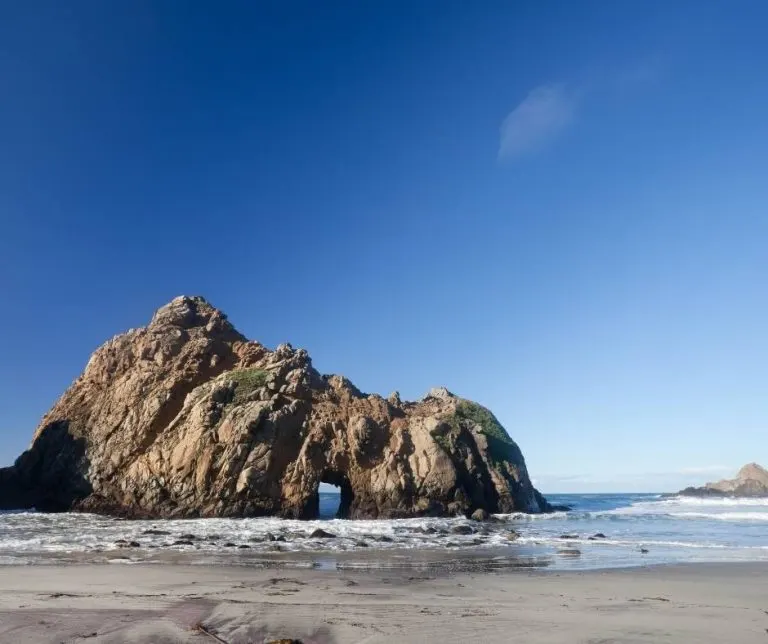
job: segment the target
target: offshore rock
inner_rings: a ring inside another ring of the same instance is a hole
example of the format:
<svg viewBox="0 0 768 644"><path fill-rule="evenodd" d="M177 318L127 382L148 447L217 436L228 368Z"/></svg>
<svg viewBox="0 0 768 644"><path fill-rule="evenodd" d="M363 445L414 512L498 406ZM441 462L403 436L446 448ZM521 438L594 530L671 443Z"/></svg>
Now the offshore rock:
<svg viewBox="0 0 768 644"><path fill-rule="evenodd" d="M157 311L147 327L131 330L108 341L93 354L84 371L44 417L29 448L12 467L0 470L0 508L36 508L43 511L83 511L128 517L231 517L271 515L299 518L316 518L319 510L318 486L322 481L341 487L341 518L384 518L429 515L469 515L477 510L493 513L550 511L550 506L530 481L522 453L489 410L438 387L416 403L361 393L343 376L322 376L313 368L308 353L284 343L272 351L240 335L223 314L199 297L179 297Z"/></svg>
<svg viewBox="0 0 768 644"><path fill-rule="evenodd" d="M734 479L726 479L716 482L707 483L704 487L690 487L680 491L678 495L702 497L768 497L768 471L756 463L743 466Z"/></svg>

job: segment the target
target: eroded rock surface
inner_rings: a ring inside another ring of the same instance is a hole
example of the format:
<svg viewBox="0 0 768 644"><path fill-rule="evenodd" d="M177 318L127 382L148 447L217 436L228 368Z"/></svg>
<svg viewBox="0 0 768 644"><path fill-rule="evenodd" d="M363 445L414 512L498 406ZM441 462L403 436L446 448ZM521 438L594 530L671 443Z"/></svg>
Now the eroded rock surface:
<svg viewBox="0 0 768 644"><path fill-rule="evenodd" d="M148 326L116 336L94 352L85 370L44 417L29 448L12 467L0 471L0 507L56 511L77 510L133 517L259 516L264 514L308 519L318 515L318 487L321 481L341 487L341 516L359 518L468 514L480 509L490 512L540 512L551 508L530 482L522 454L489 410L438 387L418 402L402 402L396 392L387 398L362 394L343 376L322 376L313 368L307 352L282 344L273 351L240 335L221 312L199 297L179 297L157 311Z"/></svg>

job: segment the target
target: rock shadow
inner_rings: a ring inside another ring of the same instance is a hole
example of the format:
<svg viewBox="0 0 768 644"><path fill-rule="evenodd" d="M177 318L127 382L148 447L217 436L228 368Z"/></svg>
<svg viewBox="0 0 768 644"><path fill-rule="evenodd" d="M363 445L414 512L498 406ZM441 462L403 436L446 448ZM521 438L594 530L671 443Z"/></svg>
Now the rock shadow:
<svg viewBox="0 0 768 644"><path fill-rule="evenodd" d="M86 456L86 440L75 435L68 420L52 422L43 428L31 448L20 455L13 466L0 470L0 509L34 509L44 512L63 512L71 510L76 503L92 494L92 487L86 476L90 464Z"/></svg>

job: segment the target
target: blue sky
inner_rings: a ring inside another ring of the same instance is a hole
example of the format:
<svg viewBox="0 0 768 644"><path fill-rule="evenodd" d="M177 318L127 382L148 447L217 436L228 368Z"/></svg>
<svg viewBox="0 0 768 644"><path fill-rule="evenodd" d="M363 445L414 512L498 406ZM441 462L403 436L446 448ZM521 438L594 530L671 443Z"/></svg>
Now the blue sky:
<svg viewBox="0 0 768 644"><path fill-rule="evenodd" d="M762 2L465 2L100 2L37 2L0 4L0 384L0 460L8 464L27 444L40 417L83 368L92 350L117 332L147 323L154 309L178 294L201 294L226 312L242 332L271 346L285 340L309 350L319 371L345 373L363 390L417 397L440 383L491 408L525 452L531 474L543 491L666 490L731 474L746 461L768 462L768 291L768 160L767 5Z"/></svg>

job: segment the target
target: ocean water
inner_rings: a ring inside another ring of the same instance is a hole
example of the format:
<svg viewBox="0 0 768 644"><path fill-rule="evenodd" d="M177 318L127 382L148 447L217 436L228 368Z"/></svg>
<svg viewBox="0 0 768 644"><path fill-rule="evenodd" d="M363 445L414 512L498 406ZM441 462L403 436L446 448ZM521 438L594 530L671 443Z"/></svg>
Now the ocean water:
<svg viewBox="0 0 768 644"><path fill-rule="evenodd" d="M547 495L551 503L571 505L572 511L541 515L497 515L494 522L478 523L464 519L340 520L333 518L340 498L335 494L320 494L321 520L300 521L271 518L247 519L204 519L161 521L129 521L84 514L47 514L31 512L0 513L0 565L97 562L120 563L164 562L208 564L327 566L373 566L386 562L460 562L485 561L496 566L538 566L559 569L586 569L686 562L747 561L768 560L768 499L702 499L636 494ZM324 539L310 536L318 527L336 536Z"/></svg>

